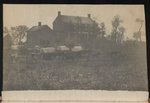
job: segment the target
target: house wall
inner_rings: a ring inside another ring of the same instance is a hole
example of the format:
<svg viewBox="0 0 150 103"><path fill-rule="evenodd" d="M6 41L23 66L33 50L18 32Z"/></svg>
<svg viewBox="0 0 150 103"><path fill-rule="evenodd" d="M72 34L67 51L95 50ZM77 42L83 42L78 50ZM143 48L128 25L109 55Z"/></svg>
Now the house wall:
<svg viewBox="0 0 150 103"><path fill-rule="evenodd" d="M54 33L53 32L48 30L43 29L41 30L32 32L28 32L27 37L27 46L29 47L33 47L37 45L44 47L53 45L54 43Z"/></svg>
<svg viewBox="0 0 150 103"><path fill-rule="evenodd" d="M64 41L64 43L67 42L72 42L74 44L84 44L88 42L90 41L88 40L93 40L97 37L98 33L96 32L97 30L97 25L95 24L81 24L65 23L61 22L63 21L56 20L53 24L53 29L55 33L56 31L57 35L57 40L63 43Z"/></svg>

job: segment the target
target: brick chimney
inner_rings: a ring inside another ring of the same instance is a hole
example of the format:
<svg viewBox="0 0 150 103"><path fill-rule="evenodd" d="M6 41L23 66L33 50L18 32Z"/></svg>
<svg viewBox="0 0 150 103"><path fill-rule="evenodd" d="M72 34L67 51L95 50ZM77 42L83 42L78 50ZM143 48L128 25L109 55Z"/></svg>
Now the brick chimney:
<svg viewBox="0 0 150 103"><path fill-rule="evenodd" d="M91 14L88 14L88 18L91 18Z"/></svg>
<svg viewBox="0 0 150 103"><path fill-rule="evenodd" d="M58 16L60 16L61 15L61 11L58 11Z"/></svg>
<svg viewBox="0 0 150 103"><path fill-rule="evenodd" d="M40 22L38 22L38 26L41 26L43 24Z"/></svg>

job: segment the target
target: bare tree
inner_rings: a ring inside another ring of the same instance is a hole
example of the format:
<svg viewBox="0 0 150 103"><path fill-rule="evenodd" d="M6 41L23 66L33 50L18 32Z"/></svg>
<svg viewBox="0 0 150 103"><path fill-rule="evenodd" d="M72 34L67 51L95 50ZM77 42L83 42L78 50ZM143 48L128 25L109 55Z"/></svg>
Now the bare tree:
<svg viewBox="0 0 150 103"><path fill-rule="evenodd" d="M138 19L137 17L136 22L140 24L140 28L139 26L138 31L133 34L133 36L138 42L138 40L142 41L141 38L141 33L142 35L141 31L143 24L144 20L143 20L139 18Z"/></svg>
<svg viewBox="0 0 150 103"><path fill-rule="evenodd" d="M137 18L136 21L136 22L141 24L140 25L138 32L139 30L140 32L143 25L144 20Z"/></svg>
<svg viewBox="0 0 150 103"><path fill-rule="evenodd" d="M141 41L141 32L139 30L138 32L134 32L133 34L133 38L137 41Z"/></svg>

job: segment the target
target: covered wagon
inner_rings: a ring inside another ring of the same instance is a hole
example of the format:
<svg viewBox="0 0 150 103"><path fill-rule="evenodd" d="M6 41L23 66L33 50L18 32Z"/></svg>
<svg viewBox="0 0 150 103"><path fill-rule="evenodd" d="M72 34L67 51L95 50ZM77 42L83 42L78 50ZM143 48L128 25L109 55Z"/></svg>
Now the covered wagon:
<svg viewBox="0 0 150 103"><path fill-rule="evenodd" d="M54 57L56 53L56 49L53 47L44 47L46 48L41 48L40 51L41 55L43 59L50 59Z"/></svg>
<svg viewBox="0 0 150 103"><path fill-rule="evenodd" d="M63 52L68 51L70 50L67 46L63 45L64 46L57 46L56 49L58 51L65 51Z"/></svg>
<svg viewBox="0 0 150 103"><path fill-rule="evenodd" d="M73 52L78 52L83 50L82 46L75 46L70 50Z"/></svg>

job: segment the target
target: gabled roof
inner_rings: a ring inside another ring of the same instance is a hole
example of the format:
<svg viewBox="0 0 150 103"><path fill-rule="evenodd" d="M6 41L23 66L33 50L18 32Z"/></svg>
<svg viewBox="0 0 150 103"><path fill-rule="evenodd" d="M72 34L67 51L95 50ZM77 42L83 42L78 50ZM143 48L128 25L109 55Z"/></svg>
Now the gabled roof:
<svg viewBox="0 0 150 103"><path fill-rule="evenodd" d="M76 24L82 23L80 24L94 24L95 22L95 21L88 17L84 17L74 16L61 15L57 16L58 17L54 20L58 20L57 19L63 22Z"/></svg>
<svg viewBox="0 0 150 103"><path fill-rule="evenodd" d="M40 26L34 26L27 31L28 32L33 32L38 31L43 29L47 29L51 31L53 30L47 25L42 25Z"/></svg>

